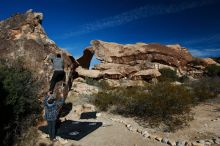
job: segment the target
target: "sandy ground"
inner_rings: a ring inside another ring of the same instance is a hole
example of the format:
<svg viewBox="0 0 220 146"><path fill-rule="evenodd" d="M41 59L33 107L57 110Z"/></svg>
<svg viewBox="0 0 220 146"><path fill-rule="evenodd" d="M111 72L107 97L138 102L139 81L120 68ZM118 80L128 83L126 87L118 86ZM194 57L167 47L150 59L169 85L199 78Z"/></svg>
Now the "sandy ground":
<svg viewBox="0 0 220 146"><path fill-rule="evenodd" d="M59 145L71 146L71 144L74 146L163 146L166 144L162 144L154 140L152 140L145 138L139 133L129 131L124 124L112 121L112 120L108 119L113 116L103 113L102 113L102 116L95 119L82 120L75 118L71 120L83 121L94 122L94 121L103 123L103 126L97 129L80 140L78 141L70 140L62 142L63 141L57 142L53 145L55 146L61 146ZM42 143L49 145L50 143L46 135L43 135L40 139L38 143Z"/></svg>
<svg viewBox="0 0 220 146"><path fill-rule="evenodd" d="M204 139L210 139L213 137L220 136L220 97L217 98L212 100L210 100L204 103L200 104L192 109L192 113L194 113L194 121L193 119L190 123L189 121L189 127L186 127L177 131L174 133L169 133L161 132L157 131L158 135L164 136L173 139L179 139L192 141Z"/></svg>
<svg viewBox="0 0 220 146"><path fill-rule="evenodd" d="M98 121L102 121L104 125L108 125L109 126L99 128L79 141L76 141L75 144L78 144L84 146L147 146L145 145L154 146L163 146L163 144L159 143L159 142L147 139L142 137L141 134L136 133L134 132L130 132L123 124L111 121L111 120L104 118L98 118L97 122Z"/></svg>
<svg viewBox="0 0 220 146"><path fill-rule="evenodd" d="M146 130L151 134L156 135L162 138L167 138L173 140L173 141L182 140L190 141L210 139L213 137L220 137L220 97L216 98L216 99L208 101L193 108L192 111L194 114L194 120L189 122L189 126L179 130L174 133L163 132L157 129L142 127L136 122L131 118L126 118L119 115L115 115L108 113L101 113L101 116L96 119L82 120L80 121L90 121L88 122L94 121L103 122L103 126L97 129L77 142L72 140L56 142L53 146L58 146L62 145L67 146L123 146L161 146L166 145L157 141L148 138L144 138L140 133L136 132L129 131L125 125L125 124L115 121L109 120L112 118L122 120L126 122L139 129ZM80 120L78 116L74 113L74 109L64 118L72 120ZM45 135L40 137L39 143L43 143L48 144L50 143Z"/></svg>

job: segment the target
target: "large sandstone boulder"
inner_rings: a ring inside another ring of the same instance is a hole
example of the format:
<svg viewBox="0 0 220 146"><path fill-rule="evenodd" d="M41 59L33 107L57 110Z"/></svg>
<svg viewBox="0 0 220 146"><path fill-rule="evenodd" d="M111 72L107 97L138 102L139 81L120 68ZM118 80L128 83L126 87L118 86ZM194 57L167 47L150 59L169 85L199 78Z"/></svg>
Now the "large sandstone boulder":
<svg viewBox="0 0 220 146"><path fill-rule="evenodd" d="M156 77L160 76L159 70L163 68L168 68L177 71L177 75L181 76L185 75L197 78L203 77L205 69L208 65L213 64L220 65L213 60L209 58L208 59L196 58L192 56L189 52L187 48L182 47L178 44L172 45L164 45L152 43L148 44L144 43L128 44L124 45L116 43L109 42L105 42L100 40L95 40L91 42L91 46L85 49L86 53L91 55L85 55L80 58L80 66L88 69L89 62L81 61L87 57L84 56L89 56L87 61L89 61L92 56L91 54L95 54L96 58L102 62L94 66L95 67L91 70L86 71L83 76L92 76L89 74L94 74L93 69L96 73L98 70L101 72L99 78L117 79L126 78L134 80L147 80L156 79Z"/></svg>
<svg viewBox="0 0 220 146"><path fill-rule="evenodd" d="M51 39L49 39L42 26L43 14L41 13L36 13L31 11L27 11L26 13L14 15L6 20L0 21L0 58L3 58L9 61L15 60L19 58L22 58L25 67L26 67L33 71L37 77L45 82L45 86L43 89L44 91L48 90L49 83L52 74L52 70L51 63L45 60L49 54L61 53L64 58L65 68L66 72L69 68L70 72L74 70L78 64L73 57L69 53L64 50L60 49Z"/></svg>
<svg viewBox="0 0 220 146"><path fill-rule="evenodd" d="M84 68L89 69L92 58L94 54L94 52L92 48L93 47L89 47L85 49L84 48L83 56L81 56L81 57L77 59L77 61L80 65L80 66Z"/></svg>
<svg viewBox="0 0 220 146"><path fill-rule="evenodd" d="M121 44L106 42L98 40L91 41L91 45L88 49L97 56L95 57L101 61L101 63L94 66L93 70L98 70L102 72L103 78L115 79L126 78L137 80L141 80L145 79L149 80L156 77L160 76L159 69L164 68L169 68L173 70L177 70L179 76L183 75L187 73L187 68L189 63L193 61L193 58L186 48L184 48L179 45L172 45L150 44L140 43L123 45Z"/></svg>
<svg viewBox="0 0 220 146"><path fill-rule="evenodd" d="M96 70L104 71L109 70L114 70L114 72L118 72L119 73L123 76L127 76L132 73L136 72L142 69L140 65L133 66L124 64L110 63L100 63L102 64L97 64L95 67Z"/></svg>
<svg viewBox="0 0 220 146"><path fill-rule="evenodd" d="M219 66L220 66L220 64L216 62L216 61L211 58L204 58L203 61L208 65L215 64Z"/></svg>
<svg viewBox="0 0 220 146"><path fill-rule="evenodd" d="M103 76L102 72L98 70L90 70L83 68L80 66L76 68L76 72L77 72L79 76L93 78L99 78Z"/></svg>
<svg viewBox="0 0 220 146"><path fill-rule="evenodd" d="M98 87L91 85L86 84L88 83L78 82L74 82L76 81L73 82L73 86L72 90L73 88L72 92L73 92L77 95L92 95L90 94L98 93L99 89Z"/></svg>
<svg viewBox="0 0 220 146"><path fill-rule="evenodd" d="M124 45L115 43L111 43L98 40L95 40L91 42L95 53L98 59L104 62L113 63L132 65L136 65L138 60L143 62L147 61L154 62L159 62L163 64L166 64L170 66L179 67L183 67L189 62L193 59L191 54L190 54L186 48L183 48L179 45L171 45L151 44L140 43L136 44L130 44Z"/></svg>
<svg viewBox="0 0 220 146"><path fill-rule="evenodd" d="M157 70L155 69L149 69L147 70L142 70L132 75L131 74L131 79L140 80L144 79L147 80L158 77L162 74Z"/></svg>

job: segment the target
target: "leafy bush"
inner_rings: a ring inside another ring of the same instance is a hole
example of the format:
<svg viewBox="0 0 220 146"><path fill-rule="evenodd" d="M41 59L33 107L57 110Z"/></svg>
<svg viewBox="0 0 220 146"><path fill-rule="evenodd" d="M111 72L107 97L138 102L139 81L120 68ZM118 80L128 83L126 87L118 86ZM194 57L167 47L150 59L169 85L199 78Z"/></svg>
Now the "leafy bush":
<svg viewBox="0 0 220 146"><path fill-rule="evenodd" d="M99 81L92 78L86 77L85 76L85 80L88 85L96 86L101 88L104 89L108 89L112 88L108 83L107 81L102 79L103 80L99 80Z"/></svg>
<svg viewBox="0 0 220 146"><path fill-rule="evenodd" d="M86 84L91 85L97 85L98 83L98 81L94 79L89 77L85 77L85 80Z"/></svg>
<svg viewBox="0 0 220 146"><path fill-rule="evenodd" d="M132 116L144 119L149 121L149 123L153 126L160 124L162 122L168 126L169 130L174 130L179 127L185 123L189 120L189 116L190 106L192 102L192 97L188 89L187 89L182 86L176 86L166 82L162 82L157 84L145 87L141 87L119 88L115 89L106 91L106 90L100 92L94 95L93 103L101 110L108 110L112 106L116 106L115 111L112 111L123 115Z"/></svg>
<svg viewBox="0 0 220 146"><path fill-rule="evenodd" d="M220 66L214 65L216 64L212 64L206 67L206 71L207 75L212 77L219 76L220 76Z"/></svg>
<svg viewBox="0 0 220 146"><path fill-rule="evenodd" d="M1 133L0 137L1 145L11 145L14 141L15 135L20 135L24 127L28 127L30 125L23 125L24 121L27 119L31 120L31 124L35 123L36 118L37 118L40 111L37 96L38 91L39 83L35 78L34 80L32 73L21 65L23 63L19 60L13 63L7 63L0 59L0 89L1 93L0 96L1 100L0 105L0 112L1 116L0 125L0 129Z"/></svg>
<svg viewBox="0 0 220 146"><path fill-rule="evenodd" d="M105 111L110 107L114 105L118 105L119 106L123 103L126 107L129 104L133 97L134 98L140 98L144 97L145 93L141 91L141 88L139 87L135 87L125 88L121 87L121 88L110 89L106 90L105 89L101 91L96 94L94 94L94 98L95 97L92 102L94 102L94 103L100 110L104 110Z"/></svg>
<svg viewBox="0 0 220 146"><path fill-rule="evenodd" d="M107 81L105 80L100 80L97 85L99 87L102 89L106 90L110 89L114 89L114 87L111 87Z"/></svg>
<svg viewBox="0 0 220 146"><path fill-rule="evenodd" d="M178 81L179 79L179 82L183 83L189 81L189 77L186 75L182 75L184 76L179 77Z"/></svg>
<svg viewBox="0 0 220 146"><path fill-rule="evenodd" d="M37 145L37 141L38 141L37 137L39 137L38 129L34 127L31 127L27 129L25 133L22 133L18 140L17 145L18 146L33 146Z"/></svg>
<svg viewBox="0 0 220 146"><path fill-rule="evenodd" d="M212 78L206 77L208 78L204 78L196 81L191 81L193 82L188 83L188 85L192 90L192 94L194 98L194 101L197 102L204 101L204 100L213 98L217 97L217 96L220 92L220 79L219 77L213 78Z"/></svg>
<svg viewBox="0 0 220 146"><path fill-rule="evenodd" d="M159 76L159 81L177 81L178 79L178 77L176 71L169 68L161 68L163 69L159 69L159 71L161 74L160 78Z"/></svg>

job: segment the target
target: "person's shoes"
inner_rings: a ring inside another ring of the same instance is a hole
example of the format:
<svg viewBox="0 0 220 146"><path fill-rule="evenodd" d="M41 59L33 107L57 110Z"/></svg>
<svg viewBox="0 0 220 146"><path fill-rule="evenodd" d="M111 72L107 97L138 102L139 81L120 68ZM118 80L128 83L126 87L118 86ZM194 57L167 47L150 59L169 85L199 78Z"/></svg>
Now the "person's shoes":
<svg viewBox="0 0 220 146"><path fill-rule="evenodd" d="M51 141L54 143L58 141L59 140L55 138Z"/></svg>

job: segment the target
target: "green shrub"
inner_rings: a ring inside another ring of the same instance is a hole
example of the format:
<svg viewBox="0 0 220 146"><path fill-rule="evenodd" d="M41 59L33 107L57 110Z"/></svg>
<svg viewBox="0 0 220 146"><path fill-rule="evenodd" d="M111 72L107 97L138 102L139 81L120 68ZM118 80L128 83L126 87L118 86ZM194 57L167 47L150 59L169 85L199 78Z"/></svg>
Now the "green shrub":
<svg viewBox="0 0 220 146"><path fill-rule="evenodd" d="M13 63L7 63L0 59L0 89L1 93L0 96L1 100L0 105L0 112L1 116L0 125L0 129L1 133L0 137L1 145L9 145L13 144L15 136L21 134L22 129L30 125L23 125L24 121L27 119L31 120L30 124L34 124L36 119L38 116L40 111L38 101L37 95L39 87L39 81L36 79L34 79L32 73L21 65L23 63L18 60Z"/></svg>
<svg viewBox="0 0 220 146"><path fill-rule="evenodd" d="M211 99L217 97L217 96L220 92L220 79L219 77L213 78L206 77L208 78L204 78L196 81L191 81L193 82L188 83L188 86L192 88L192 92L194 99L195 102L207 100L205 99Z"/></svg>
<svg viewBox="0 0 220 146"><path fill-rule="evenodd" d="M85 80L86 84L91 85L97 85L98 83L98 81L94 79L89 77L85 77Z"/></svg>
<svg viewBox="0 0 220 146"><path fill-rule="evenodd" d="M99 81L95 79L87 77L85 77L85 80L88 85L96 86L101 88L104 89L109 89L113 87L110 87L110 86L106 80L99 80Z"/></svg>
<svg viewBox="0 0 220 146"><path fill-rule="evenodd" d="M179 79L179 82L183 83L189 81L189 77L186 75L182 75L184 76L179 77L178 81Z"/></svg>
<svg viewBox="0 0 220 146"><path fill-rule="evenodd" d="M26 133L22 133L18 140L17 145L18 146L36 146L36 145L38 141L37 137L38 137L40 136L38 132L38 129L34 127L30 127L24 132Z"/></svg>
<svg viewBox="0 0 220 146"><path fill-rule="evenodd" d="M113 86L112 88L106 80L100 80L97 85L99 87L102 89L107 90L109 89L113 89Z"/></svg>
<svg viewBox="0 0 220 146"><path fill-rule="evenodd" d="M161 68L163 69L159 69L159 71L161 74L160 78L159 76L159 81L177 81L178 79L178 77L176 71L169 68Z"/></svg>
<svg viewBox="0 0 220 146"><path fill-rule="evenodd" d="M126 116L135 117L139 122L151 124L149 125L153 126L157 126L162 123L166 125L166 130L173 131L177 130L177 129L187 125L188 121L192 120L192 116L190 112L191 107L194 106L203 101L217 97L220 92L220 77L214 78L204 78L199 80L193 81L189 81L182 85L174 85L169 82L164 81L156 84L147 84L143 87L124 87L112 88L110 87L106 88L105 82L101 87L105 87L98 93L93 95L92 102L101 110L108 111ZM183 82L188 79L185 75L182 78Z"/></svg>
<svg viewBox="0 0 220 146"><path fill-rule="evenodd" d="M153 126L160 124L162 122L166 124L170 130L174 130L182 125L187 121L189 116L190 106L192 102L192 98L190 93L187 89L182 86L176 86L169 84L171 83L164 82L145 87L141 87L119 88L115 89L106 91L104 90L94 95L93 103L101 110L108 110L112 106L116 106L115 111L112 111L123 115L137 117L150 121L148 122Z"/></svg>
<svg viewBox="0 0 220 146"><path fill-rule="evenodd" d="M206 71L207 75L211 77L220 76L220 66L214 65L216 64L212 64L206 67Z"/></svg>

